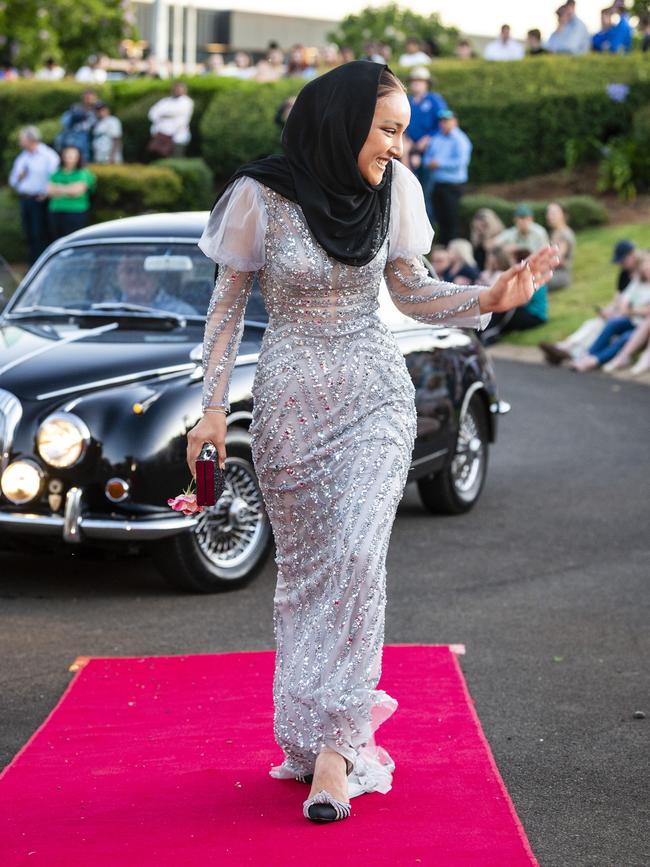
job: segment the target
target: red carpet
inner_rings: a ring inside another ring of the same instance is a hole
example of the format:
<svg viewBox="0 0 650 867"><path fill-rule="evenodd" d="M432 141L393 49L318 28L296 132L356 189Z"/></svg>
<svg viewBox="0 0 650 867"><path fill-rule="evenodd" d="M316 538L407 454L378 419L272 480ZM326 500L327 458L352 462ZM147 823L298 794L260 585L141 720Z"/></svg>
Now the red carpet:
<svg viewBox="0 0 650 867"><path fill-rule="evenodd" d="M0 857L3 867L38 865L60 867L184 867L324 865L430 865L434 867L513 867L537 864L485 740L455 654L447 645L386 645L380 686L399 701L399 708L377 731L377 742L388 750L396 764L391 792L366 794L352 799L352 818L328 825L316 825L302 817L302 802L310 790L307 784L270 778L267 770L283 758L272 737L272 695L273 651L147 658L92 658L77 672L56 708L0 777Z"/></svg>

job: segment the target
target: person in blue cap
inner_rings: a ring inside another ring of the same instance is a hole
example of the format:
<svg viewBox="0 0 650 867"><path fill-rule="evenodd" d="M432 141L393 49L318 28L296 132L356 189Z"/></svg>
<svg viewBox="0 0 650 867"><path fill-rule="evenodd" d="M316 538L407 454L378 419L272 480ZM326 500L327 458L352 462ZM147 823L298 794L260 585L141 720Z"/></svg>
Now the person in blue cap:
<svg viewBox="0 0 650 867"><path fill-rule="evenodd" d="M468 177L468 171L473 146L468 136L459 126L455 113L449 109L443 109L438 112L440 129L430 140L424 155L423 162L431 170L434 185L433 194L433 206L438 226L437 243L445 245L460 235L460 202Z"/></svg>
<svg viewBox="0 0 650 867"><path fill-rule="evenodd" d="M631 240L623 239L617 242L614 248L611 262L620 266L620 269L617 280L617 290L619 293L625 290L631 279L634 271L637 265L637 254L635 245Z"/></svg>

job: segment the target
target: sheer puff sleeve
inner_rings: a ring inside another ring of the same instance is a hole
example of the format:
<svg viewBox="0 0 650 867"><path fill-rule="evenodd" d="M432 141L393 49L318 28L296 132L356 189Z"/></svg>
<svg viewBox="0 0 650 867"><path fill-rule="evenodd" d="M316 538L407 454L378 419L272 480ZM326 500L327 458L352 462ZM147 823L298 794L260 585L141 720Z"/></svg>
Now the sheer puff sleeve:
<svg viewBox="0 0 650 867"><path fill-rule="evenodd" d="M219 265L218 275L208 308L202 349L203 383L202 408L212 405L222 405L229 411L228 389L244 326L244 314L253 283L253 274L265 265L265 237L267 225L267 211L260 186L254 179L244 176L232 183L222 196L212 212L198 245L205 254Z"/></svg>
<svg viewBox="0 0 650 867"><path fill-rule="evenodd" d="M436 325L448 325L484 329L490 321L491 313L481 314L479 306L479 294L488 287L478 285L462 286L439 280L431 276L420 257L429 253L434 234L428 219L422 189L415 175L403 164L394 159L391 198L391 207L388 260L385 268L384 275L389 293L397 308L403 313L416 320Z"/></svg>

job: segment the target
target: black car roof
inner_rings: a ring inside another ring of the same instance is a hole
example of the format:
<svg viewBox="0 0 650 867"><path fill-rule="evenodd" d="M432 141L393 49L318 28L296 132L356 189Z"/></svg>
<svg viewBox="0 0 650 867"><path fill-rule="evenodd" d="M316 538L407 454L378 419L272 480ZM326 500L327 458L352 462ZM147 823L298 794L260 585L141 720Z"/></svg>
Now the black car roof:
<svg viewBox="0 0 650 867"><path fill-rule="evenodd" d="M208 218L209 211L194 211L190 212L161 213L129 217L99 223L74 232L66 237L67 242L92 241L126 238L135 240L139 238L183 238L198 241L202 233Z"/></svg>

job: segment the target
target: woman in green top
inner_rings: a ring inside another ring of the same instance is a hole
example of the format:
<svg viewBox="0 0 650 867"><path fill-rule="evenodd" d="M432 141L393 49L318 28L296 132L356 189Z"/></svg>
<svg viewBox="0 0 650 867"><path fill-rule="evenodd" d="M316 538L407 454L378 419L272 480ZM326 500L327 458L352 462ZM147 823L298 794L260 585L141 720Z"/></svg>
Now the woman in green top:
<svg viewBox="0 0 650 867"><path fill-rule="evenodd" d="M51 242L87 225L90 207L90 193L96 189L96 177L84 167L80 150L74 146L65 146L61 154L61 165L51 177L48 186L49 203L48 208L48 219Z"/></svg>

